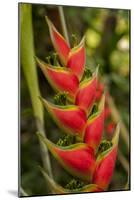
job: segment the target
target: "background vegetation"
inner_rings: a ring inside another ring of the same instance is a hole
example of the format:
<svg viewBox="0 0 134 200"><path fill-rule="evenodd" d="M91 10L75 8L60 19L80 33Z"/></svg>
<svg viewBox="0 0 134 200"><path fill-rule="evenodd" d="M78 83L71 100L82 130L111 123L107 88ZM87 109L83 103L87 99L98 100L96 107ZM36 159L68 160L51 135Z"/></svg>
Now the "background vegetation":
<svg viewBox="0 0 134 200"><path fill-rule="evenodd" d="M68 30L70 43L79 42L84 33L86 36L86 66L90 67L92 71L99 63L100 67L100 72L109 89L111 95L122 120L127 130L127 135L126 140L130 140L128 135L130 123L129 118L130 113L129 106L130 73L129 52L129 32L130 34L129 20L130 14L128 10L117 10L109 9L91 8L69 7L63 7ZM21 80L21 124L21 185L26 192L30 195L44 195L49 192L44 179L38 167L40 164L42 167L42 161L38 139L35 133L37 130L29 92L27 83L22 69L20 70ZM47 15L53 22L61 34L62 32L61 23L57 6L51 6L32 4L32 16L34 40L35 55L46 61L48 56L52 55L54 51L50 38L47 24L46 24L44 16ZM120 153L116 164L116 168L109 190L119 190L130 189L126 184L128 180L129 161L129 151L127 145L128 141L123 140L123 137L120 137L119 147L121 154ZM57 142L62 133L55 124L47 112L45 110L45 125L44 125L46 132L48 138L55 142ZM57 161L53 159L50 154L53 175L55 180L64 186L72 177L61 168ZM42 96L48 99L54 97L54 92L51 88L40 69L38 69L39 87ZM109 133L105 133L106 137ZM21 64L23 63L21 58Z"/></svg>

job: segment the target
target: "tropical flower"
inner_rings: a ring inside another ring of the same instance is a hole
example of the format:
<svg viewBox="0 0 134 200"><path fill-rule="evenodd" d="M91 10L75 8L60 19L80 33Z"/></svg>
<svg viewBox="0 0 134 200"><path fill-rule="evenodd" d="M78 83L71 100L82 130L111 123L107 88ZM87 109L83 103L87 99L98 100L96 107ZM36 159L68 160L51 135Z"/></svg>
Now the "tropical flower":
<svg viewBox="0 0 134 200"><path fill-rule="evenodd" d="M66 146L55 144L43 136L39 133L38 135L43 147L47 147L51 153L64 169L76 178L85 182L83 186L79 187L73 188L69 189L61 186L52 179L42 170L41 170L44 176L51 186L53 191L54 192L59 194L64 193L89 192L97 192L106 190L110 183L115 166L118 146L119 132L119 125L116 126L112 140L110 142L102 140L105 120L109 115L110 112L108 107L106 107L104 89L104 85L98 82L98 69L90 76L83 79L85 68L85 57L84 36L78 45L72 48L69 45L63 37L57 30L51 21L46 17L53 46L59 57L60 63L58 67L44 62L37 58L37 62L49 83L56 92L67 93L67 103L62 105L57 105L48 101L41 97L40 98L43 104L57 125L68 135L75 137L75 142Z"/></svg>

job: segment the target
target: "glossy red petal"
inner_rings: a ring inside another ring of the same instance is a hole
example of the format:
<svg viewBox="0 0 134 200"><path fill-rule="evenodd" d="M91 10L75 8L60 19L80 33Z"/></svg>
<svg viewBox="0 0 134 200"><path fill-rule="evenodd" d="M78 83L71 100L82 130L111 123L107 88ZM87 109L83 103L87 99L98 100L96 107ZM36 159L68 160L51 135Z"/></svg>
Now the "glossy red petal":
<svg viewBox="0 0 134 200"><path fill-rule="evenodd" d="M53 88L57 91L64 92L68 92L69 97L74 100L77 90L78 90L79 82L78 78L69 71L62 67L55 67L50 65L46 63L45 63L39 59L37 59L37 61L39 65L45 76Z"/></svg>
<svg viewBox="0 0 134 200"><path fill-rule="evenodd" d="M112 150L107 157L104 158L100 163L101 164L98 164L96 169L95 172L94 176L93 183L98 184L101 188L106 189L108 186L111 180L113 173L115 165L116 158L117 152L117 147L113 149Z"/></svg>
<svg viewBox="0 0 134 200"><path fill-rule="evenodd" d="M108 186L111 180L113 173L115 165L117 154L117 149L119 134L119 124L116 128L116 130L114 136L112 140L113 145L110 149L105 152L102 153L97 160L97 163L95 172L93 178L93 183L97 184L97 185L103 189L106 189Z"/></svg>
<svg viewBox="0 0 134 200"><path fill-rule="evenodd" d="M80 85L80 86L76 95L76 97L75 104L79 106L81 108L88 114L92 107L95 100L96 91L97 81L97 74L96 74L89 80L83 81Z"/></svg>
<svg viewBox="0 0 134 200"><path fill-rule="evenodd" d="M88 146L82 146L84 147L79 147L81 148L65 151L64 151L60 149L56 149L57 152L61 159L62 158L64 160L65 164L79 172L80 172L86 175L87 173L87 176L90 172L92 174L94 169L95 161L93 154L93 153L92 149L87 147Z"/></svg>
<svg viewBox="0 0 134 200"><path fill-rule="evenodd" d="M55 159L59 161L59 162L62 166L64 168L70 173L75 176L82 179L83 180L90 181L94 171L95 167L95 158L93 150L85 144L83 143L79 143L65 147L61 147L57 145L56 145L47 139L43 137L40 134L41 139L47 146L50 151L55 158Z"/></svg>
<svg viewBox="0 0 134 200"><path fill-rule="evenodd" d="M69 106L59 106L49 103L45 100L44 99L42 100L46 108L50 113L53 118L59 127L63 129L67 134L71 134L79 136L82 140L84 132L86 123L86 116L85 112L78 107L76 106L71 105Z"/></svg>
<svg viewBox="0 0 134 200"><path fill-rule="evenodd" d="M102 96L99 106L99 110L98 113L92 116L88 119L87 124L85 131L84 139L85 143L86 143L95 150L97 150L98 147L101 141L103 133L104 125L104 110L105 100L105 96Z"/></svg>
<svg viewBox="0 0 134 200"><path fill-rule="evenodd" d="M101 141L103 132L104 124L104 112L102 112L100 113L92 119L88 121L88 122L85 132L84 142L86 143L95 150L97 150L98 147Z"/></svg>
<svg viewBox="0 0 134 200"><path fill-rule="evenodd" d="M85 51L84 43L85 39L83 38L79 45L76 47L72 49L71 50L69 54L67 63L67 67L71 69L72 73L73 72L80 80L84 72L85 62L86 58Z"/></svg>
<svg viewBox="0 0 134 200"><path fill-rule="evenodd" d="M70 49L69 45L63 37L57 30L53 24L47 16L46 19L46 20L48 24L49 28L49 30L52 42L55 49L58 54L62 64L65 65L66 65L67 61L67 58L70 51Z"/></svg>

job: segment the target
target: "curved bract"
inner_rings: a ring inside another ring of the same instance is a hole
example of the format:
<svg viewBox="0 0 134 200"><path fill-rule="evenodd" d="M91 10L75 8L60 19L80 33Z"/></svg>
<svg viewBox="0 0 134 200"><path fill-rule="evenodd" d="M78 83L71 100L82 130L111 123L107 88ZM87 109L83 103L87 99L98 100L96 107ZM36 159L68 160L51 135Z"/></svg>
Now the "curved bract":
<svg viewBox="0 0 134 200"><path fill-rule="evenodd" d="M97 79L98 69L97 69L93 76L89 79L85 80L82 82L81 83L79 87L78 91L76 95L75 104L77 105L84 110L85 110L85 111L88 115L91 110L93 105L93 104L95 100L96 91L97 83Z"/></svg>
<svg viewBox="0 0 134 200"><path fill-rule="evenodd" d="M36 59L39 65L45 76L54 90L61 92L67 92L69 97L73 102L75 97L75 96L78 89L79 83L79 81L77 77L68 70L66 68L60 67L51 66L51 65L44 62L39 59Z"/></svg>
<svg viewBox="0 0 134 200"><path fill-rule="evenodd" d="M85 37L83 37L79 45L75 47L72 49L71 50L69 53L67 62L67 66L70 70L71 68L72 73L74 73L80 80L82 77L84 72L85 64L85 60L86 58L85 53L85 49L84 45L85 41Z"/></svg>
<svg viewBox="0 0 134 200"><path fill-rule="evenodd" d="M53 24L47 16L46 15L46 20L48 24L50 34L53 45L55 49L59 56L60 60L63 65L66 65L67 61L67 58L70 51L70 49L69 45L63 37L57 30Z"/></svg>
<svg viewBox="0 0 134 200"><path fill-rule="evenodd" d="M41 101L42 99L43 104L50 114L58 126L63 129L66 133L68 133L72 135L79 136L82 140L84 132L86 123L86 116L85 112L78 107L73 105L67 106L58 106L48 102L44 99L42 97Z"/></svg>
<svg viewBox="0 0 134 200"><path fill-rule="evenodd" d="M65 170L66 170L73 175L77 177L87 181L91 180L95 167L95 158L93 150L85 144L83 143L79 143L65 147L61 147L57 145L56 145L47 139L46 138L42 138L42 135L38 135L43 139L41 141L45 143L49 150L52 154L59 162Z"/></svg>
<svg viewBox="0 0 134 200"><path fill-rule="evenodd" d="M98 108L98 112L90 116L87 122L86 129L85 128L84 142L94 149L94 151L98 151L97 150L100 144L102 137L104 125L104 108L105 100L105 96L103 95L100 101Z"/></svg>
<svg viewBox="0 0 134 200"><path fill-rule="evenodd" d="M117 125L112 141L113 146L109 149L104 152L98 156L96 163L96 169L93 178L93 183L97 185L105 190L106 190L111 180L113 173L115 165L116 158L117 154L118 145L119 135L120 130L119 125Z"/></svg>

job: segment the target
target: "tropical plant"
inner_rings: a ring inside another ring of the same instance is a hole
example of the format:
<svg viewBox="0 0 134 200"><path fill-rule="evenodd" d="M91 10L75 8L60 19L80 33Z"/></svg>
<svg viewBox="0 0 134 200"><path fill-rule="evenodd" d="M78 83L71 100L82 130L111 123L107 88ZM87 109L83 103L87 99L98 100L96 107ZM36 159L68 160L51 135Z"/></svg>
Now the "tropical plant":
<svg viewBox="0 0 134 200"><path fill-rule="evenodd" d="M108 106L105 106L105 97L107 93L105 95L104 89L101 85L98 76L99 67L97 67L95 72L88 71L85 65L86 57L85 53L84 36L78 45L72 48L64 38L57 30L48 17L46 17L52 42L55 50L58 55L55 59L50 59L48 64L36 57L37 64L41 69L49 83L56 92L58 92L55 96L52 103L41 97L39 98L51 116L53 120L66 135L64 138L60 138L57 144L55 144L39 133L38 134L42 147L47 148L64 169L75 178L64 187L56 183L42 168L41 170L44 176L50 185L52 192L57 194L87 192L97 192L107 190L111 180L115 166L118 147L118 142L120 129L118 124L115 128L112 140L110 141L104 139L103 134L105 121L108 111Z"/></svg>

